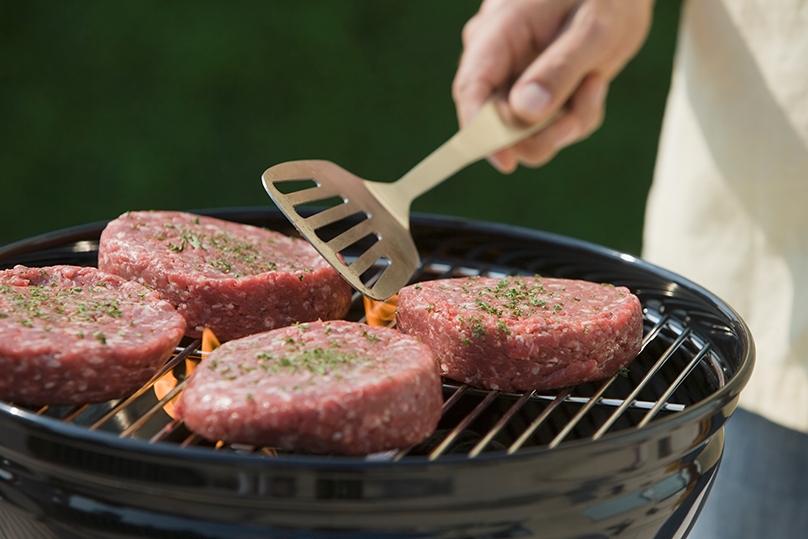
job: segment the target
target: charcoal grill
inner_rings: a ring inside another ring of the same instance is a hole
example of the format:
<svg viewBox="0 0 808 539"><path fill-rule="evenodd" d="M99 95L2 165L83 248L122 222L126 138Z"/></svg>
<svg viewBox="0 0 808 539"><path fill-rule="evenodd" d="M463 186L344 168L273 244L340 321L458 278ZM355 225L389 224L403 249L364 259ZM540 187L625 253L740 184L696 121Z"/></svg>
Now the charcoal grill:
<svg viewBox="0 0 808 539"><path fill-rule="evenodd" d="M685 537L707 494L723 452L723 429L752 370L754 354L751 336L743 321L721 300L692 282L626 254L565 237L517 227L414 214L411 228L423 260L414 280L474 275L499 276L519 274L577 278L628 286L643 304L644 336L642 352L626 371L608 380L560 390L513 394L479 390L444 379L444 411L436 435L419 446L359 457L306 454L203 441L167 415L156 397L149 384L125 400L84 406L32 409L0 401L0 538L232 537L335 538L517 538ZM0 267L64 264L95 265L102 222L38 236L0 249ZM241 208L198 212L294 234L286 219L274 209ZM183 379L185 359L200 359L199 342L185 339L164 369ZM356 295L348 319L363 320L362 298Z"/></svg>

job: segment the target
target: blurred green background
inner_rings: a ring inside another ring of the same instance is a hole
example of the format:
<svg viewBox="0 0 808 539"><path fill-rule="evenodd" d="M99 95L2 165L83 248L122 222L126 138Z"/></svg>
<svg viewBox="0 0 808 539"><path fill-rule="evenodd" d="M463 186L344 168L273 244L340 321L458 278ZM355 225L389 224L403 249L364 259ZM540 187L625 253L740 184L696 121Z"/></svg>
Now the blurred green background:
<svg viewBox="0 0 808 539"><path fill-rule="evenodd" d="M0 245L57 229L115 217L125 211L139 209L181 209L272 205L259 180L263 170L281 161L309 158L328 159L367 179L395 180L457 130L450 86L461 51L460 28L477 10L480 0L334 1L213 2L209 1L24 2L0 0ZM473 165L416 201L413 210L519 225L576 237L635 254L639 253L644 202L650 184L670 75L680 1L658 1L652 32L644 48L610 87L605 125L591 139L567 149L542 169L521 169L507 177L483 162Z"/></svg>

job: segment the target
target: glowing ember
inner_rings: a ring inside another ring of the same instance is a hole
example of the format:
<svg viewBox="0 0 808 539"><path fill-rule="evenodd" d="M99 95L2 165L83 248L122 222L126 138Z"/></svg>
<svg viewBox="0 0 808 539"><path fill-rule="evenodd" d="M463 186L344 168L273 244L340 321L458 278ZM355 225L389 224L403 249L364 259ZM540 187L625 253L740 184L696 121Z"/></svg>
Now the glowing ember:
<svg viewBox="0 0 808 539"><path fill-rule="evenodd" d="M178 385L178 379L174 376L173 370L168 372L154 384L154 391L157 399L161 400L173 390ZM202 355L203 357L220 346L220 342L210 328L204 328L202 338ZM164 411L172 418L175 418L174 405L179 395L179 393L163 406ZM187 378L192 373L198 363L186 357L184 378Z"/></svg>
<svg viewBox="0 0 808 539"><path fill-rule="evenodd" d="M367 324L377 326L391 326L395 321L395 315L397 303L397 295L394 295L384 301L379 301L371 299L366 296L363 298Z"/></svg>

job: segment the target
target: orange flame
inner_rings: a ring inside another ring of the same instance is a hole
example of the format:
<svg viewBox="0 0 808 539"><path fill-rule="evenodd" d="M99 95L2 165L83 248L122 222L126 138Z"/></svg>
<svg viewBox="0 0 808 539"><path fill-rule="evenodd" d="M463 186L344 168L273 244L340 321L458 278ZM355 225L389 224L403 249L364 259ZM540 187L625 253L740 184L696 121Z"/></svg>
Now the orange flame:
<svg viewBox="0 0 808 539"><path fill-rule="evenodd" d="M395 315L397 303L397 295L394 295L384 301L378 301L364 296L363 299L367 322L368 325L381 326L389 326L393 324L395 320Z"/></svg>
<svg viewBox="0 0 808 539"><path fill-rule="evenodd" d="M173 370L168 372L154 383L154 391L157 399L161 400L173 390L178 385L178 379L174 376ZM202 338L202 352L203 356L211 352L220 346L220 342L210 328L204 328ZM173 419L175 417L174 406L179 395L177 395L163 406L164 411ZM186 358L185 363L185 373L184 377L187 379L196 367L197 362L190 359Z"/></svg>
<svg viewBox="0 0 808 539"><path fill-rule="evenodd" d="M213 331L209 328L204 328L202 338L202 353L207 354L211 352L221 346L220 342L215 335Z"/></svg>

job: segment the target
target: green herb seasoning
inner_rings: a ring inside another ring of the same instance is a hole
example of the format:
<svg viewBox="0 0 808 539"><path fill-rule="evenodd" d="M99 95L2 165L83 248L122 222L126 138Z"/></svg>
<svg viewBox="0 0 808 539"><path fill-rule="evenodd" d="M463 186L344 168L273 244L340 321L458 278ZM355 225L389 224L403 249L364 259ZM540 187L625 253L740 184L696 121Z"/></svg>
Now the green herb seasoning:
<svg viewBox="0 0 808 539"><path fill-rule="evenodd" d="M478 316L472 316L469 320L472 330L472 335L475 337L483 337L485 334L485 328L482 322L482 318Z"/></svg>
<svg viewBox="0 0 808 539"><path fill-rule="evenodd" d="M563 302L550 302L556 292L546 289L542 283L530 282L521 277L507 277L499 280L493 288L487 286L479 290L471 291L479 297L474 299L476 308L481 311L491 315L498 319L507 314L513 318L522 318L545 311L552 312L557 312L563 309Z"/></svg>
<svg viewBox="0 0 808 539"><path fill-rule="evenodd" d="M5 306L4 311L0 317L27 327L34 327L38 325L35 321L40 320L49 323L39 325L52 327L51 323L98 322L108 318L118 319L123 315L118 300L110 298L107 290L107 283L101 281L85 288L79 287L61 288L54 282L36 285L20 286L0 285L0 304Z"/></svg>
<svg viewBox="0 0 808 539"><path fill-rule="evenodd" d="M370 361L365 359L354 353L348 353L330 348L317 347L313 349L293 350L286 354L277 356L267 352L257 352L254 357L258 360L258 368L270 373L300 373L307 372L320 376L332 373L357 364ZM218 365L212 365L208 367L215 371ZM225 370L221 370L220 374L227 374Z"/></svg>
<svg viewBox="0 0 808 539"><path fill-rule="evenodd" d="M473 285L481 278L478 276L468 277L466 284L462 286L463 291L470 296L470 302L458 305L458 309L479 313L465 317L459 316L458 320L470 337L475 338L484 337L486 327L495 327L497 333L510 336L507 320L522 319L537 315L562 315L564 310L564 303L560 294L566 288L550 289L546 288L544 283L520 276L504 277L487 286ZM431 303L427 308L428 313L436 308ZM571 301L582 301L577 296ZM492 318L492 322L486 322Z"/></svg>
<svg viewBox="0 0 808 539"><path fill-rule="evenodd" d="M220 258L216 258L210 261L210 265L215 269L223 273L230 273L232 268L231 264L224 259Z"/></svg>
<svg viewBox="0 0 808 539"><path fill-rule="evenodd" d="M374 343L378 341L380 337L376 334L369 333L365 330L364 335L366 337L369 342Z"/></svg>
<svg viewBox="0 0 808 539"><path fill-rule="evenodd" d="M498 320L497 323L497 330L504 333L504 334L509 335L511 334L511 330L507 326L507 325L504 320Z"/></svg>
<svg viewBox="0 0 808 539"><path fill-rule="evenodd" d="M155 234L153 238L164 243L169 251L177 253L196 250L207 252L208 265L219 272L225 274L235 273L237 277L259 274L277 270L278 266L277 262L267 259L267 254L254 244L237 238L225 231L210 231L201 227L185 226L181 224L165 223L164 227L171 233L167 234L165 230ZM199 225L199 218L194 218L193 225Z"/></svg>

